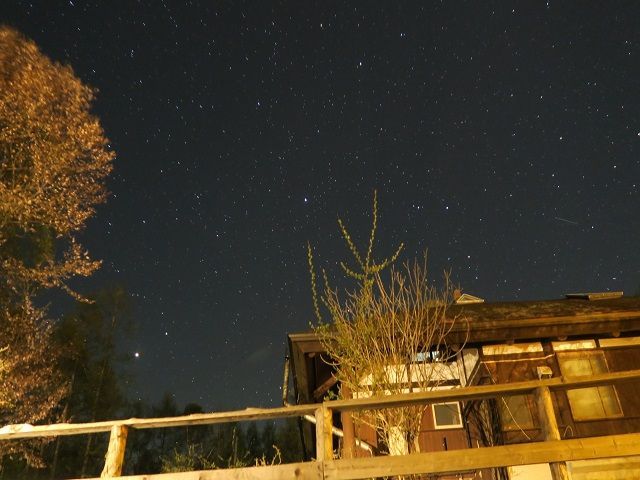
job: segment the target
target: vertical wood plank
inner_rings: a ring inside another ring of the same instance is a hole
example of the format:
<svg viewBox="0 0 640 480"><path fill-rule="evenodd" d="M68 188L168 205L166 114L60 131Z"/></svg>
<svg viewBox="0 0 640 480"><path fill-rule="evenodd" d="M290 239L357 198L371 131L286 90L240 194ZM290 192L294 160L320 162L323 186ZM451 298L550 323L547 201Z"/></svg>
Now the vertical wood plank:
<svg viewBox="0 0 640 480"><path fill-rule="evenodd" d="M333 427L332 420L332 410L324 405L323 405L315 410L316 426L316 458L318 461L333 460L333 444L332 431Z"/></svg>
<svg viewBox="0 0 640 480"><path fill-rule="evenodd" d="M544 436L544 440L561 440L560 434L554 410L552 397L550 390L547 386L536 387L534 395L537 407L538 415ZM565 462L551 462L550 467L553 480L570 480L566 464Z"/></svg>
<svg viewBox="0 0 640 480"><path fill-rule="evenodd" d="M315 426L316 448L316 461L324 461L325 459L324 434L323 436L324 428L324 414L322 405L315 410Z"/></svg>
<svg viewBox="0 0 640 480"><path fill-rule="evenodd" d="M329 408L323 405L324 427L323 435L324 437L324 445L325 451L324 456L326 460L333 460L333 422L332 417L333 411Z"/></svg>
<svg viewBox="0 0 640 480"><path fill-rule="evenodd" d="M341 412L341 418L344 436L343 437L343 441L342 458L349 459L354 458L355 454L355 428L351 412Z"/></svg>
<svg viewBox="0 0 640 480"><path fill-rule="evenodd" d="M122 475L122 470L126 446L126 442L128 433L128 428L123 425L114 425L111 429L109 444L105 459L105 464L101 474L101 478L110 477L117 477Z"/></svg>
<svg viewBox="0 0 640 480"><path fill-rule="evenodd" d="M355 446L355 430L352 413L350 412L341 412L341 422L344 435L343 438L342 458L347 459L354 458ZM342 385L342 398L353 398L348 387Z"/></svg>

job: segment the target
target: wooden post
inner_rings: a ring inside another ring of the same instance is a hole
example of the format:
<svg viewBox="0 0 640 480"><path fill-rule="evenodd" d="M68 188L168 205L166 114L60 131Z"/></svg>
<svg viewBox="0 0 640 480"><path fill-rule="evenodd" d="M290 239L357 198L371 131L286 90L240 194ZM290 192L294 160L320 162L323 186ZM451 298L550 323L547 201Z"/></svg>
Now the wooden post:
<svg viewBox="0 0 640 480"><path fill-rule="evenodd" d="M114 425L111 429L109 444L105 459L105 465L101 474L101 478L110 477L117 477L121 476L126 446L128 427L123 425Z"/></svg>
<svg viewBox="0 0 640 480"><path fill-rule="evenodd" d="M535 399L537 407L538 415L545 441L554 440L561 440L561 438L554 410L551 392L547 386L542 386L535 389ZM553 480L569 480L568 470L565 462L551 462L550 467Z"/></svg>
<svg viewBox="0 0 640 480"><path fill-rule="evenodd" d="M355 431L352 413L350 412L341 412L341 418L343 433L344 433L343 440L342 458L347 459L354 458L355 446ZM343 398L353 398L348 387L344 386L342 388L342 394Z"/></svg>
<svg viewBox="0 0 640 480"><path fill-rule="evenodd" d="M324 405L315 410L316 424L316 458L318 461L333 460L333 442L332 431L333 427L332 416L332 410Z"/></svg>

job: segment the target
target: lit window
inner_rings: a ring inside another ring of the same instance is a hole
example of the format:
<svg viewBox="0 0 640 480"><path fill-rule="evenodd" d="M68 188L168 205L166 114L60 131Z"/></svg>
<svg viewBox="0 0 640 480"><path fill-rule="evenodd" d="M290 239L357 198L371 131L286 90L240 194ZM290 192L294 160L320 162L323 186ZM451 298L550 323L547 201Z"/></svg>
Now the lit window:
<svg viewBox="0 0 640 480"><path fill-rule="evenodd" d="M515 395L498 398L498 402L502 424L504 430L518 430L531 429L535 428L531 411L531 398L527 395Z"/></svg>
<svg viewBox="0 0 640 480"><path fill-rule="evenodd" d="M541 342L535 342L531 343L520 343L508 344L488 345L484 345L482 348L483 355L487 356L502 355L543 352L543 348Z"/></svg>
<svg viewBox="0 0 640 480"><path fill-rule="evenodd" d="M611 385L594 387L566 390L574 420L586 420L622 416L622 411L615 388ZM569 377L587 376L598 374L609 373L603 352L599 351L583 351L578 353L558 353L557 355L562 375Z"/></svg>
<svg viewBox="0 0 640 480"><path fill-rule="evenodd" d="M434 422L435 429L458 428L462 427L460 407L459 402L448 402L446 403L432 404L432 407Z"/></svg>
<svg viewBox="0 0 640 480"><path fill-rule="evenodd" d="M418 352L415 355L414 361L419 362L425 362L429 360L428 352L422 351Z"/></svg>
<svg viewBox="0 0 640 480"><path fill-rule="evenodd" d="M438 349L431 349L417 352L414 356L413 361L418 362L444 362L453 361L455 354Z"/></svg>
<svg viewBox="0 0 640 480"><path fill-rule="evenodd" d="M591 349L596 349L596 344L595 340L578 340L574 341L566 341L552 342L552 346L555 351L578 350Z"/></svg>

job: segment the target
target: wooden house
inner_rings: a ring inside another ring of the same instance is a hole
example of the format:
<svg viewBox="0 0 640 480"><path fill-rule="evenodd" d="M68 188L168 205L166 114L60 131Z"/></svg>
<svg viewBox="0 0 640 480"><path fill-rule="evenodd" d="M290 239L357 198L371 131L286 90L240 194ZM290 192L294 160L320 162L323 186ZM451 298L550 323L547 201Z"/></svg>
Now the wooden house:
<svg viewBox="0 0 640 480"><path fill-rule="evenodd" d="M491 303L470 295L448 308L447 315L458 320L449 334L448 343L458 348L452 367L456 373L445 388L520 381L562 376L575 377L640 368L640 297L625 297L619 292L571 294L560 300ZM490 445L542 441L542 433L533 399L528 394L487 401L438 403L427 408L423 417L420 438L421 452L473 448ZM553 402L561 437L565 439L602 435L640 432L640 382L636 381L614 386L610 385L553 392ZM297 333L288 336L294 390L298 404L317 403L338 389L332 370L323 358L324 349L314 333ZM640 457L626 457L622 459L567 462L568 471L573 480L640 478ZM544 480L551 477L548 464L514 467L500 472L472 471L448 478L499 478ZM365 425L354 428L355 439L335 440L336 449L346 442L354 442L353 454L359 456L383 454L385 447L379 443L375 432ZM301 431L306 454L313 457L313 428L303 426ZM353 422L347 414L333 420L338 429Z"/></svg>

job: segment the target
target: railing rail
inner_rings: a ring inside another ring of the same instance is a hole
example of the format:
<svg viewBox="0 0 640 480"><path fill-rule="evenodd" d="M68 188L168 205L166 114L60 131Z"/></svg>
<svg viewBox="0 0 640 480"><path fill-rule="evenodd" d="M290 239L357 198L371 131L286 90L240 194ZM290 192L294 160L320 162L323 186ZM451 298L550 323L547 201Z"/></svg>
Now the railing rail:
<svg viewBox="0 0 640 480"><path fill-rule="evenodd" d="M147 418L134 418L86 423L65 423L46 425L37 425L33 426L28 424L10 425L0 429L0 441L4 440L85 434L108 432L115 426L124 426L136 429L167 428L237 422L241 421L264 420L302 416L308 414L314 415L317 405L296 405L287 407L271 408L248 408L244 410L212 413L202 413L171 417Z"/></svg>
<svg viewBox="0 0 640 480"><path fill-rule="evenodd" d="M118 478L134 480L176 479L180 480L234 478L269 480L276 478L351 479L414 474L439 474L467 470L550 462L554 479L568 478L564 461L640 455L640 433L561 440L551 399L551 391L578 388L640 380L640 369L581 377L559 377L533 381L477 386L375 397L330 401L320 404L300 405L266 409L250 408L245 410L159 418L137 418L77 424L29 425L9 425L0 429L0 441L41 437L111 432L110 439L101 478ZM466 401L529 393L534 394L545 441L523 444L428 453L410 454L410 462L404 456L344 459L333 459L332 420L334 411L347 412L454 401ZM128 429L165 428L304 416L314 414L316 421L316 461L271 466L151 475L121 476Z"/></svg>

